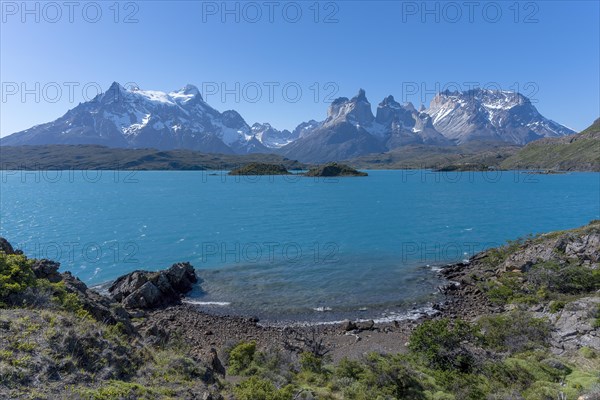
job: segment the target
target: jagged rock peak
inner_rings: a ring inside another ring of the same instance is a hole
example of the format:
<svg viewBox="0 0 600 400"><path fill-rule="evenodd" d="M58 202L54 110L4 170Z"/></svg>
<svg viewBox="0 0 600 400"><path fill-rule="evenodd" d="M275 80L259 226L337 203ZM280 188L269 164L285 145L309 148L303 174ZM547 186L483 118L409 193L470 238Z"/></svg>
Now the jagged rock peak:
<svg viewBox="0 0 600 400"><path fill-rule="evenodd" d="M383 100L379 105L379 107L385 107L387 106L398 107L401 105L397 102L396 102L392 94L387 96Z"/></svg>
<svg viewBox="0 0 600 400"><path fill-rule="evenodd" d="M363 101L368 102L367 97L366 99L366 94L365 90L361 88L356 96L352 98L352 101Z"/></svg>

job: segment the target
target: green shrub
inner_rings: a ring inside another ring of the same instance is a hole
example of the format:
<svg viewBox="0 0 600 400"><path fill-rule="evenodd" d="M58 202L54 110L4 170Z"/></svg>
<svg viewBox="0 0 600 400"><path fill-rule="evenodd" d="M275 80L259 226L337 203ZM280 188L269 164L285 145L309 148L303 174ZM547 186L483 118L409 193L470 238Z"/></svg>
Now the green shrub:
<svg viewBox="0 0 600 400"><path fill-rule="evenodd" d="M98 400L105 400L136 399L156 399L170 394L170 391L158 389L150 388L140 384L132 382L127 382L115 380L111 380L106 384L99 388L95 389L82 389L76 390L83 399Z"/></svg>
<svg viewBox="0 0 600 400"><path fill-rule="evenodd" d="M556 313L560 311L565 308L566 303L563 301L552 301L549 306L549 311L552 313Z"/></svg>
<svg viewBox="0 0 600 400"><path fill-rule="evenodd" d="M521 275L516 273L508 272L499 277L497 281L493 281L489 283L483 283L480 285L480 289L485 292L490 301L496 304L506 304L512 301L515 296L520 292L522 283L521 280Z"/></svg>
<svg viewBox="0 0 600 400"><path fill-rule="evenodd" d="M423 398L423 390L420 384L416 379L415 372L405 358L400 355L385 356L373 353L366 357L365 361L366 367L365 372L361 375L360 382L368 389L376 388L379 395L382 399L392 398L417 400ZM376 399L376 396L371 397Z"/></svg>
<svg viewBox="0 0 600 400"><path fill-rule="evenodd" d="M537 289L545 287L552 292L564 294L577 294L593 292L600 289L600 270L588 268L575 264L566 263L562 264L552 261L535 264L530 270L527 275L528 282L532 284Z"/></svg>
<svg viewBox="0 0 600 400"><path fill-rule="evenodd" d="M35 276L31 268L32 261L27 259L25 256L12 254L8 255L3 252L0 252L0 304L6 301L9 295L18 293L35 284Z"/></svg>
<svg viewBox="0 0 600 400"><path fill-rule="evenodd" d="M250 365L253 361L256 350L256 342L241 342L231 349L228 354L229 373L235 375L243 373Z"/></svg>
<svg viewBox="0 0 600 400"><path fill-rule="evenodd" d="M479 321L479 327L484 333L484 341L486 345L495 350L513 353L534 349L546 346L550 331L550 325L546 320L538 318L533 318L530 314L518 311L514 311L509 314L483 317Z"/></svg>
<svg viewBox="0 0 600 400"><path fill-rule="evenodd" d="M593 359L597 357L598 355L596 351L590 347L584 346L579 350L581 355L586 358L589 359Z"/></svg>
<svg viewBox="0 0 600 400"><path fill-rule="evenodd" d="M319 373L322 371L323 363L323 359L317 356L310 352L303 352L300 356L300 363L302 371L315 373Z"/></svg>
<svg viewBox="0 0 600 400"><path fill-rule="evenodd" d="M485 399L485 380L483 376L469 373L465 373L457 370L436 370L434 374L437 384L442 386L446 391L452 393L456 399L465 400L478 400Z"/></svg>
<svg viewBox="0 0 600 400"><path fill-rule="evenodd" d="M252 377L244 381L234 388L234 392L236 400L291 400L293 396L293 387L289 385L281 389L277 389L270 381L254 377Z"/></svg>
<svg viewBox="0 0 600 400"><path fill-rule="evenodd" d="M462 320L458 320L452 323L447 319L441 319L439 320L427 321L418 326L413 332L410 338L409 344L409 348L412 353L417 356L424 359L429 366L435 369L456 369L465 372L470 371L473 366L474 362L473 356L465 345L478 339L476 330L470 325Z"/></svg>
<svg viewBox="0 0 600 400"><path fill-rule="evenodd" d="M596 309L593 316L594 320L593 319L592 326L595 328L600 329L600 303L596 308Z"/></svg>
<svg viewBox="0 0 600 400"><path fill-rule="evenodd" d="M354 360L350 360L344 357L338 364L335 370L335 376L339 378L348 378L354 380L359 380L365 371L365 367L359 362Z"/></svg>

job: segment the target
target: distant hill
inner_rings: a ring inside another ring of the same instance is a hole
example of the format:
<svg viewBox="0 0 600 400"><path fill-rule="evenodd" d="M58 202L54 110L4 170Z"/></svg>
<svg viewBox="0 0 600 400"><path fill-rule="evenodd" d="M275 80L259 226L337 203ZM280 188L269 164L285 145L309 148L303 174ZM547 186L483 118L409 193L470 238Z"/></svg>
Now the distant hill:
<svg viewBox="0 0 600 400"><path fill-rule="evenodd" d="M474 169L499 168L500 164L519 150L519 146L504 143L478 142L471 142L458 146L406 145L384 153L376 153L345 160L346 163L360 169L438 169L459 165L478 166Z"/></svg>
<svg viewBox="0 0 600 400"><path fill-rule="evenodd" d="M274 154L253 154L243 155L221 154L207 154L190 150L179 150L161 151L154 149L136 149L112 148L96 145L41 145L37 146L0 146L0 169L51 170L84 169L111 170L129 169L142 170L226 170L233 169L252 162L260 162L281 165L289 169L306 169L306 165Z"/></svg>
<svg viewBox="0 0 600 400"><path fill-rule="evenodd" d="M253 162L234 169L229 172L229 175L288 175L291 173L282 165L271 164L265 163Z"/></svg>
<svg viewBox="0 0 600 400"><path fill-rule="evenodd" d="M600 117L589 127L580 133L563 137L541 139L530 143L515 154L502 162L500 166L505 169L537 169L571 171L600 171Z"/></svg>

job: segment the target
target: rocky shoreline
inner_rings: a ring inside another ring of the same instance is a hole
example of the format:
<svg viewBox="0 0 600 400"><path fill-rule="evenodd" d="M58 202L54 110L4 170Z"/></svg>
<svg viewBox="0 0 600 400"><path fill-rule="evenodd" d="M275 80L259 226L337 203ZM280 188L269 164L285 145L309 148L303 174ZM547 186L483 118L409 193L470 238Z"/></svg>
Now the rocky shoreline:
<svg viewBox="0 0 600 400"><path fill-rule="evenodd" d="M475 320L480 316L505 312L507 307L491 303L477 283L495 275L495 269L481 269L481 261L490 255L484 251L472 257L469 261L441 266L438 274L447 282L438 288L445 298L431 307L436 311L429 315L424 313L418 318L379 323L369 320L345 320L338 324L318 323L307 326L274 326L264 325L255 317L210 314L182 301L197 281L194 268L190 263L178 263L165 270L152 272L146 271L137 271L121 276L111 283L104 295L88 287L69 272L58 273L60 264L50 260L35 260L33 268L37 278L46 279L55 282L63 281L70 292L77 293L88 311L98 319L111 323L122 323L129 332L134 332L150 343L163 343L174 335L179 335L192 344L199 356L206 357L212 348L220 348L241 341L254 341L260 346L268 347L273 345L285 348L302 348L302 338L313 335L321 339L330 352L334 360L344 357L358 357L370 351L389 353L406 351L405 345L412 330L426 320L446 318L452 319ZM9 254L16 252L5 239L0 239L0 248Z"/></svg>
<svg viewBox="0 0 600 400"><path fill-rule="evenodd" d="M59 273L59 263L49 260L28 260L5 239L0 238L0 255L20 257L28 262L32 276L21 276L28 283L38 280L30 288L3 295L0 322L0 341L16 348L30 345L13 340L10 332L23 330L11 321L30 321L48 317L53 325L56 318L47 313L61 304L58 320L67 328L66 338L51 329L56 348L63 348L56 357L62 357L70 351L84 352L78 358L82 371L90 370L106 379L127 380L127 365L142 362L126 354L148 354L178 344L184 348L185 356L207 368L202 380L189 383L206 395L186 398L223 399L214 374L224 369L220 360L227 360L233 348L249 342L264 354L281 354L297 363L303 354L311 354L337 365L347 359L361 361L370 354L395 356L410 353L413 335L427 323L456 324L466 323L485 328L489 321L515 321L524 325L515 331L512 346L522 347L520 335L531 329L536 333L543 324L549 330L542 343L551 354L573 360L584 350L589 354L600 354L600 232L600 221L594 221L587 226L569 231L552 233L511 243L503 247L486 250L472 257L469 261L443 266L438 273L447 282L439 288L445 299L434 305L435 313L418 318L382 323L360 320L339 323L281 327L262 325L257 318L213 315L183 301L197 280L193 265L179 262L162 271L134 271L115 280L102 295L68 272ZM69 330L75 324L88 324L86 317L99 322L105 331L102 335L86 333L82 339ZM39 374L28 378L40 383L48 379L48 368L63 368L64 360L55 366L45 366L46 361L36 361L34 369ZM535 288L541 279L539 270L544 272L545 293ZM50 384L45 393L62 393L62 387ZM92 361L99 350L104 358L100 368ZM110 337L128 341L128 346L110 344ZM77 350L82 340L91 348ZM36 345L49 346L42 339L38 337ZM21 397L15 392L8 392L10 397ZM84 319L69 320L69 315ZM523 315L530 319L519 322ZM74 314L64 314L64 309ZM153 368L159 368L154 360Z"/></svg>
<svg viewBox="0 0 600 400"><path fill-rule="evenodd" d="M261 347L277 347L300 351L309 344L303 342L308 337L314 336L316 340L321 340L334 360L344 357L358 357L372 351L387 353L403 352L411 331L425 319L445 317L455 318L472 316L482 311L478 300L466 304L467 299L476 299L460 290L454 290L451 283L439 289L448 297L441 303L434 305L435 315L384 323L376 323L372 321L346 320L339 324L316 324L308 326L295 326L279 327L262 325L257 318L213 314L202 311L193 305L181 302L197 280L193 266L188 263L178 263L165 270L152 272L146 271L135 271L118 278L109 285L103 295L92 289L69 272L59 273L60 264L51 260L35 260L33 269L38 279L47 279L52 282L64 282L68 291L77 294L85 309L99 320L115 324L121 322L128 332L152 344L165 342L175 335L182 337L191 344L198 356L204 358L209 355L212 348L221 348L240 341L254 341ZM449 279L453 276L447 272L462 267L458 264L442 269L441 275ZM7 241L2 238L2 250L9 254L17 253Z"/></svg>

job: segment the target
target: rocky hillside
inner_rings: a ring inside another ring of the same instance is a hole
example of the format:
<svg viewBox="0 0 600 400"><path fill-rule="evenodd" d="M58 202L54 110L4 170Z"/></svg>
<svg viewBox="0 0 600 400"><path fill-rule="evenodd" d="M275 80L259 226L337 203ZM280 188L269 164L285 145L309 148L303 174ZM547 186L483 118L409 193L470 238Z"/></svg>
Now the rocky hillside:
<svg viewBox="0 0 600 400"><path fill-rule="evenodd" d="M561 354L567 351L577 351L585 346L600 351L600 221L596 220L584 227L572 230L554 232L511 242L503 247L490 249L474 256L469 262L448 266L442 272L443 276L451 282L442 289L460 306L452 306L471 318L490 312L532 312L534 316L548 319L552 328L548 343L555 354Z"/></svg>
<svg viewBox="0 0 600 400"><path fill-rule="evenodd" d="M112 296L103 296L92 290L71 274L58 272L59 264L53 261L28 259L0 237L0 397L7 399L55 399L59 398L88 399L139 399L174 398L202 399L219 398L213 366L188 347L184 341L174 337L170 340L157 341L152 332L141 330L133 318L132 310L137 309L138 318L143 310L160 305L177 304L183 292L187 291L196 278L190 264L177 264L165 271L153 273L138 271L119 280L111 288Z"/></svg>
<svg viewBox="0 0 600 400"><path fill-rule="evenodd" d="M501 167L507 169L535 169L569 171L600 171L600 117L590 127L575 135L557 138L543 139L530 143L511 157L501 163Z"/></svg>

